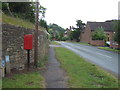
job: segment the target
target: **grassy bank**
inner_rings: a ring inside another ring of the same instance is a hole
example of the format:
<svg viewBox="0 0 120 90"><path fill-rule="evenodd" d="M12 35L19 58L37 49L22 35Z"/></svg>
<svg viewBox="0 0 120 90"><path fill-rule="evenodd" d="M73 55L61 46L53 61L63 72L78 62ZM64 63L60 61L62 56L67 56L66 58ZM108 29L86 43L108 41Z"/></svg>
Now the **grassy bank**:
<svg viewBox="0 0 120 90"><path fill-rule="evenodd" d="M61 65L65 70L67 73L69 77L69 82L68 80L69 87L76 88L117 88L118 86L118 80L114 77L108 73L97 67L97 66L86 61L82 58L77 55L71 51L67 49L60 47L56 47L55 50L57 59L60 61Z"/></svg>
<svg viewBox="0 0 120 90"><path fill-rule="evenodd" d="M120 53L120 50L114 49L107 47L99 47L97 48L101 49L114 52Z"/></svg>
<svg viewBox="0 0 120 90"><path fill-rule="evenodd" d="M54 45L61 45L61 44L54 41L51 41L51 44Z"/></svg>
<svg viewBox="0 0 120 90"><path fill-rule="evenodd" d="M41 75L39 74L41 73L35 72L30 72L32 73L22 74L17 74L9 78L5 77L4 79L3 77L2 83L2 87L5 88L43 88L43 79Z"/></svg>
<svg viewBox="0 0 120 90"><path fill-rule="evenodd" d="M7 23L12 25L19 26L32 29L35 29L35 25L32 23L28 21L22 19L9 16L5 14L2 14L2 22ZM45 29L39 26L39 30L43 30L41 31L45 30Z"/></svg>

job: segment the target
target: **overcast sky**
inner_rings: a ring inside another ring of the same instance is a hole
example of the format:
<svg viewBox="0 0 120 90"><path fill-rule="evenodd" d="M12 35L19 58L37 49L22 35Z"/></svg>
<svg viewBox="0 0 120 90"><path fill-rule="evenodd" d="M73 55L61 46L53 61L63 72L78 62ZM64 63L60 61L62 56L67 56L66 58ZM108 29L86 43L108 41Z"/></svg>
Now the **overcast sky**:
<svg viewBox="0 0 120 90"><path fill-rule="evenodd" d="M45 20L46 20L48 24L51 23L55 23L64 28L68 28L70 26L75 26L77 18L78 19L79 19L83 21L85 24L88 21L99 21L99 22L113 19L117 19L118 17L118 4L119 0L39 0L41 5L42 5L47 8Z"/></svg>

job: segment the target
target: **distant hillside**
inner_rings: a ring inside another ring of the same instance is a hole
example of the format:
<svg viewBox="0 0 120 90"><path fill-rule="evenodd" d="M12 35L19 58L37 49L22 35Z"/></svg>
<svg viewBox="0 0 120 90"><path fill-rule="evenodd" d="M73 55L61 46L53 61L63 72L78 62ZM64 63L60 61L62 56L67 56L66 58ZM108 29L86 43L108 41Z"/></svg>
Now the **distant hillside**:
<svg viewBox="0 0 120 90"><path fill-rule="evenodd" d="M30 22L19 18L15 18L7 15L6 14L2 14L2 21L3 23L7 23L12 25L19 26L27 28L35 29L35 25L34 24ZM45 29L39 26L39 30L43 30L41 31L45 30Z"/></svg>

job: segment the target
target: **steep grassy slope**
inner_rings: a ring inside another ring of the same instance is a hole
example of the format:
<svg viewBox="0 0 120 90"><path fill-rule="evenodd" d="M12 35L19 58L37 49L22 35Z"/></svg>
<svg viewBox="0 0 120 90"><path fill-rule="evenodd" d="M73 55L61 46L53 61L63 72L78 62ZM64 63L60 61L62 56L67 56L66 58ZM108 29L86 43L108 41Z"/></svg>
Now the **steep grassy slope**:
<svg viewBox="0 0 120 90"><path fill-rule="evenodd" d="M35 25L32 23L28 21L18 18L13 17L3 14L2 15L2 21L3 23L7 23L12 25L19 26L27 28L35 29ZM45 29L39 26L39 30L43 30L41 31L45 30ZM28 18L29 18L29 17L28 16Z"/></svg>

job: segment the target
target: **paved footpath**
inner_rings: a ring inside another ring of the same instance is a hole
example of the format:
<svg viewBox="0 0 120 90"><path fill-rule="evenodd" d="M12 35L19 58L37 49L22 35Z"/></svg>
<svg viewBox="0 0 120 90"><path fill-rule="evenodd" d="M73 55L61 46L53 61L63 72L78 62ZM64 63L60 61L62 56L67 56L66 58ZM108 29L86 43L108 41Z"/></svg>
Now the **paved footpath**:
<svg viewBox="0 0 120 90"><path fill-rule="evenodd" d="M54 46L50 46L49 52L49 56L48 61L47 69L44 73L44 75L46 83L46 88L67 88L67 83L66 85L67 80L65 71L60 67L60 64L55 57Z"/></svg>

